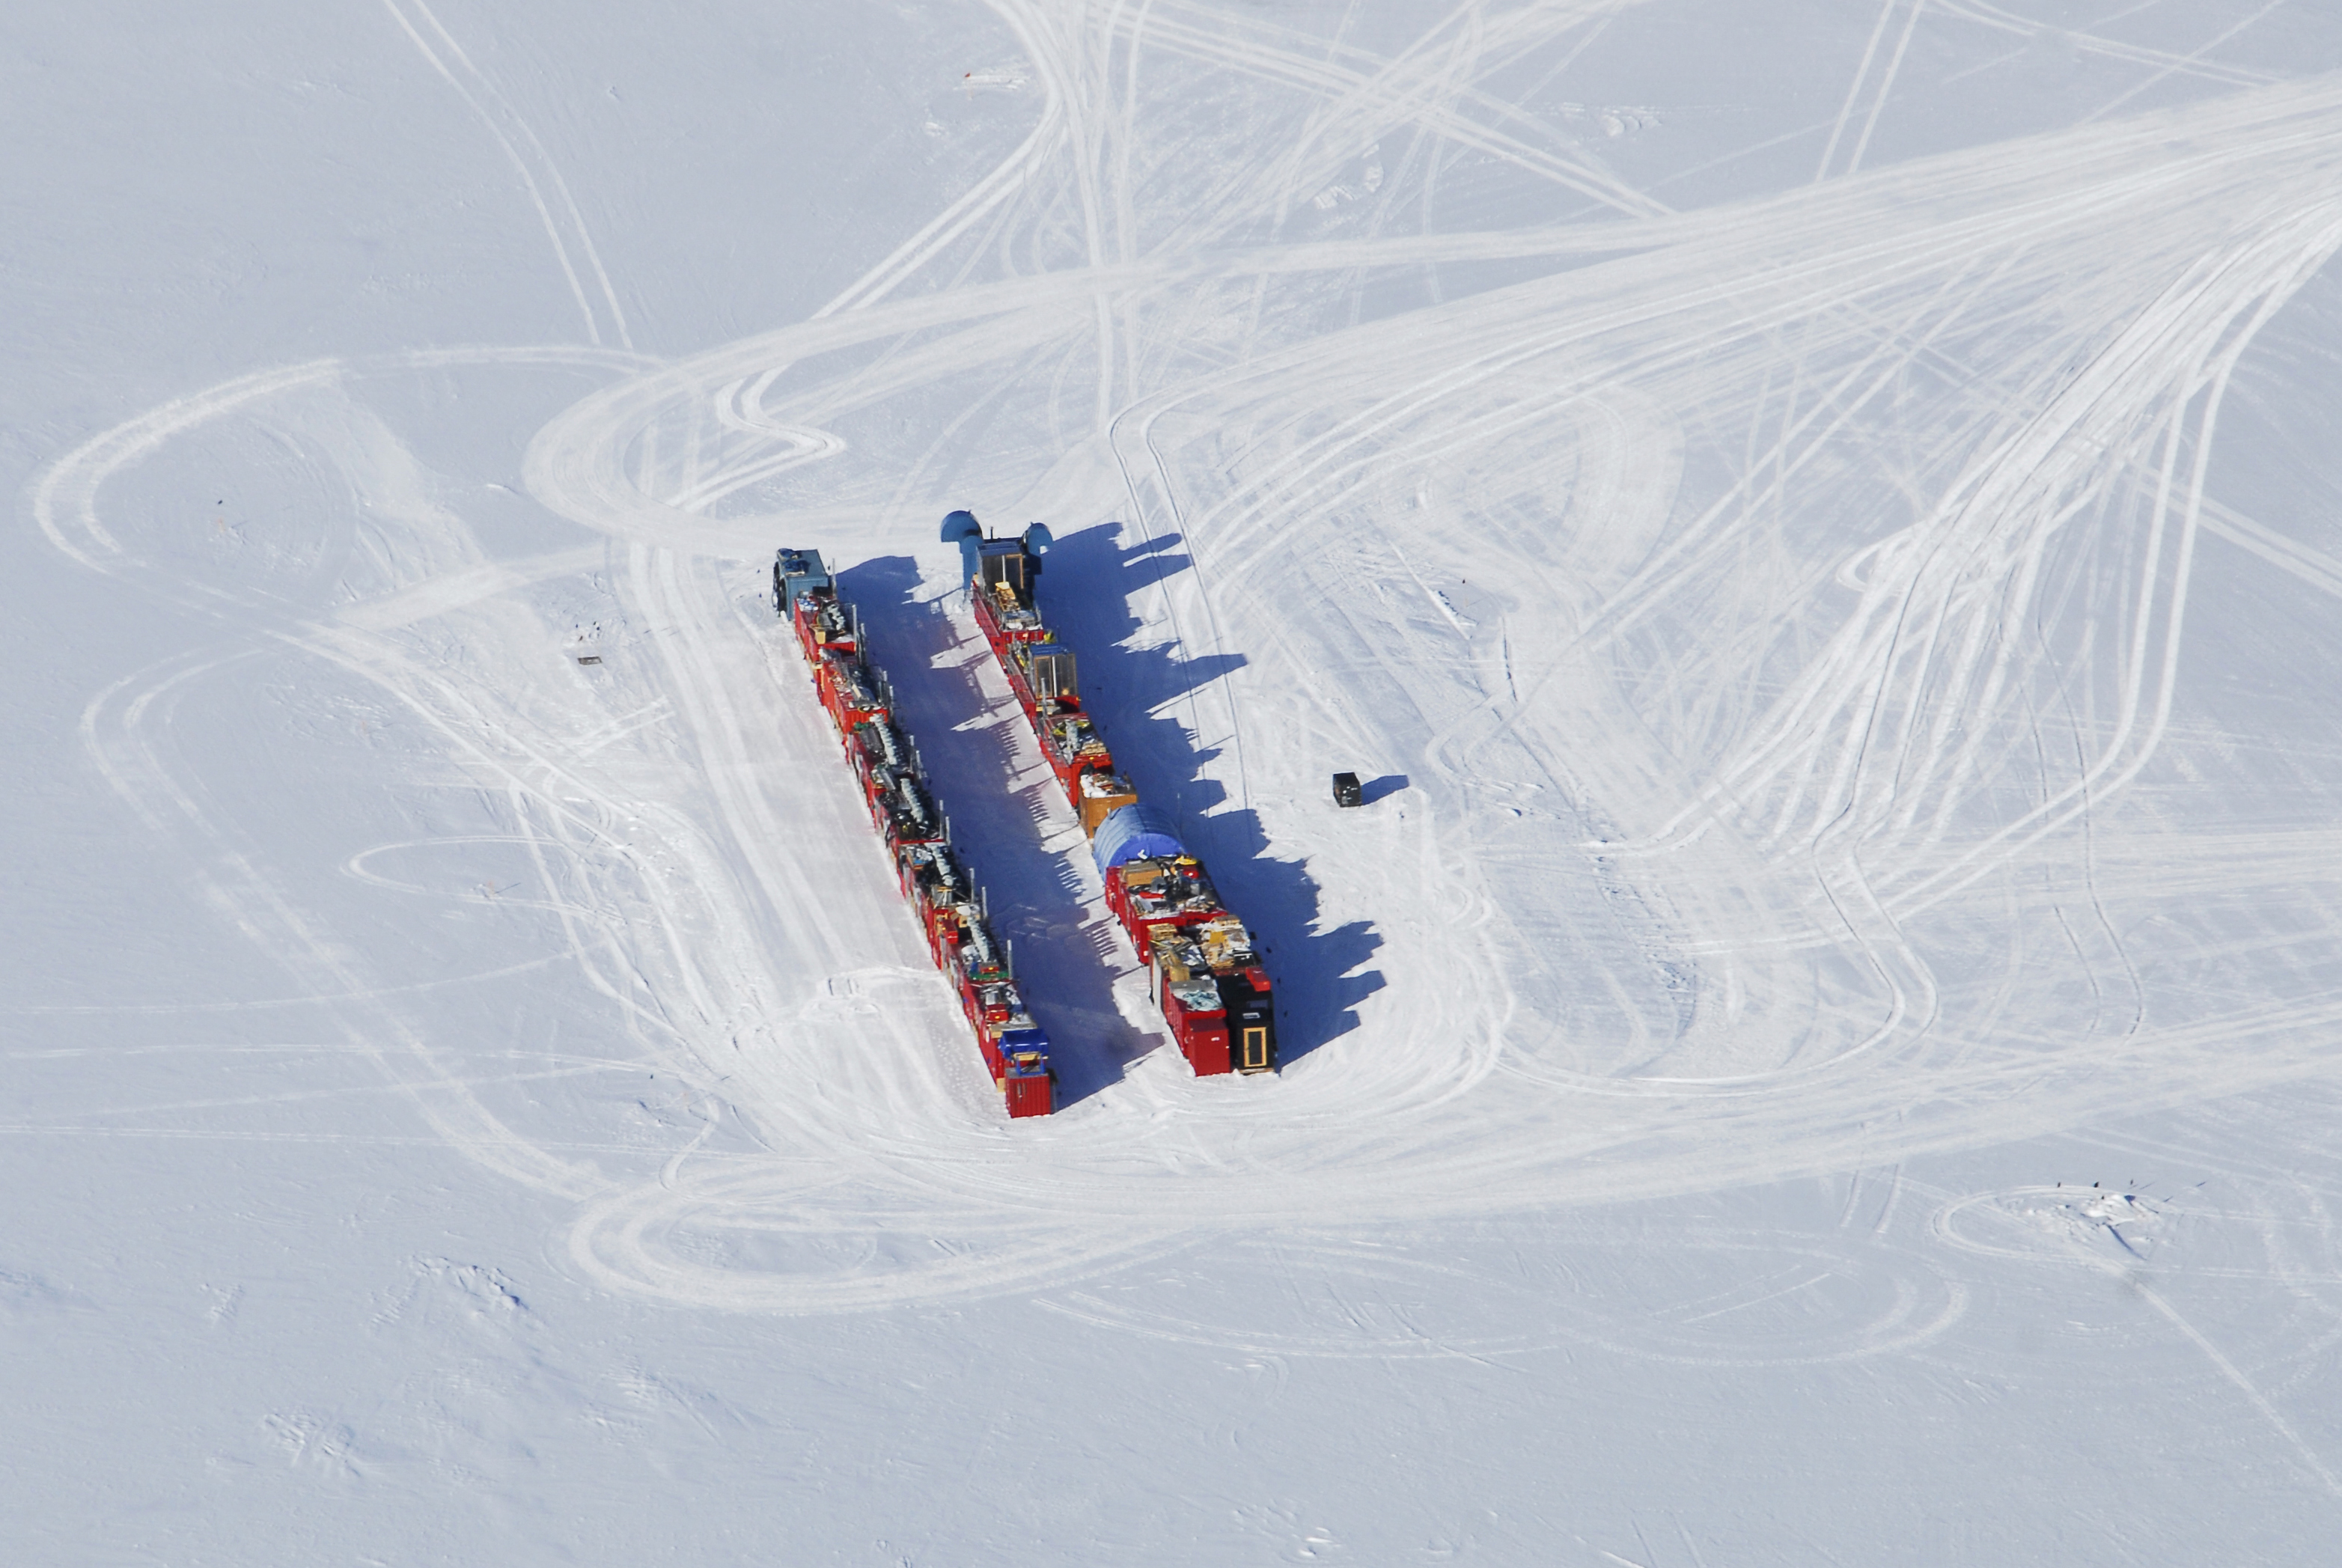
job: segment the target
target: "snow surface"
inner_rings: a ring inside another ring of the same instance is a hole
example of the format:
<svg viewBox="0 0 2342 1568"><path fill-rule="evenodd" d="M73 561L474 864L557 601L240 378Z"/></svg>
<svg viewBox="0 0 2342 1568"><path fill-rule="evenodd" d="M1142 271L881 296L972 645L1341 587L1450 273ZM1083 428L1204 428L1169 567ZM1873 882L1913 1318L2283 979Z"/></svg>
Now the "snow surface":
<svg viewBox="0 0 2342 1568"><path fill-rule="evenodd" d="M0 13L0 457L19 502L6 544L5 1225L0 1225L0 1559L17 1563L1902 1563L2328 1562L2342 1508L2342 11L2263 0L1561 0L1431 5L1272 0L640 5L405 0L184 7L21 1ZM1275 1080L1194 1080L1148 1019L1073 826L958 604L936 520L955 505L1058 535L1043 586L1119 756L1186 830L1272 952L1288 1062ZM817 545L843 573L1056 1041L1065 1110L1010 1125L919 944L764 587L777 544ZM1371 780L1365 810L1329 805L1337 769Z"/></svg>

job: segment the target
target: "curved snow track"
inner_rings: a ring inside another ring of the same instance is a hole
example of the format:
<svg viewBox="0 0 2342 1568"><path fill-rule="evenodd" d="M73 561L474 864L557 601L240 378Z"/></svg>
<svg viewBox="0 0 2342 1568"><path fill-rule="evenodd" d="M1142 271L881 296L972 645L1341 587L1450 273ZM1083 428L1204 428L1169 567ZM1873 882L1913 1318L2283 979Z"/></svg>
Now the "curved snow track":
<svg viewBox="0 0 2342 1568"><path fill-rule="evenodd" d="M1516 112L1487 84L1507 51L1619 6L1525 5L1490 31L1387 57L1314 49L1186 4L1118 9L1093 25L1001 4L1043 89L1027 133L990 175L814 319L668 362L599 347L482 348L297 365L188 395L87 442L44 476L32 508L59 549L217 623L209 648L130 677L89 704L85 740L112 785L198 869L216 906L297 974L450 1145L575 1208L569 1255L605 1283L685 1303L796 1313L1071 1284L1132 1258L1371 1218L1425 1218L1696 1191L1867 1164L2331 1070L2337 1004L2298 954L2335 927L2205 954L2174 901L2267 879L2303 852L2284 834L2187 859L2166 816L2126 807L2159 758L2229 743L2187 728L2187 612L2205 536L2261 537L2205 495L2224 395L2257 335L2342 242L2342 82L2252 86L2187 109L1894 165L1765 199L1677 215ZM1054 884L1064 824L1017 827L1035 759L972 732L944 803L1000 845L976 857L1084 1009L1045 1017L1089 1087L1046 1124L1002 1123L875 855L786 640L756 598L776 544L896 563L878 656L956 724L986 667L955 649L933 520L956 504L1106 541L1043 585L1096 597L1085 674L1107 684L1149 784L1200 754L1180 804L1218 868L1268 937L1299 1054L1275 1082L1196 1082L1112 1010L1123 955L1078 911L1093 886ZM326 880L387 900L467 899L507 911L545 967L619 1023L632 1055L546 1070L652 1069L683 1082L706 1126L646 1164L481 1096L470 1044L433 1031L395 955L319 920ZM399 737L382 757L390 793L469 792L472 821L273 859L250 792L215 787L173 750L166 714L224 671L259 669L307 702L360 701ZM524 383L548 410L489 547L455 503L493 479L427 472L375 405L431 377ZM1438 158L1356 154L1406 129L1475 150L1522 189L1567 193L1583 220L1539 229L1296 234L1292 209L1431 199ZM1959 1286L1874 1259L1829 1326L1758 1357L1810 1361L1917 1343L1963 1310ZM301 501L204 537L123 496L171 464ZM596 339L626 328L563 186L545 218ZM457 50L463 87L537 191L559 176ZM1253 162L1186 156L1199 91L1244 116ZM1324 775L1356 764L1408 776L1372 812L1322 810ZM1069 1295L1056 1309L1140 1332L1255 1342ZM1696 1363L1716 1351L1694 1321L1646 1326L1639 1353ZM455 886L432 855L517 854L515 883ZM2182 961L2226 977L2185 994L2156 978Z"/></svg>

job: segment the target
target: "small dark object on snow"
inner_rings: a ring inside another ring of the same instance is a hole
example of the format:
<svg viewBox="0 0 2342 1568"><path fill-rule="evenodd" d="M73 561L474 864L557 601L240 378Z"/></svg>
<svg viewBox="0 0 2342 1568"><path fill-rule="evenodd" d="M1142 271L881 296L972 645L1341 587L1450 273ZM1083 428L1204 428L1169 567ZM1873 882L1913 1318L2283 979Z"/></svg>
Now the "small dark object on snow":
<svg viewBox="0 0 2342 1568"><path fill-rule="evenodd" d="M1356 807L1363 804L1363 787L1356 773L1345 772L1335 774L1332 778L1332 786L1335 802L1338 807Z"/></svg>
<svg viewBox="0 0 2342 1568"><path fill-rule="evenodd" d="M603 661L599 655L579 655L575 661L581 665L599 665Z"/></svg>

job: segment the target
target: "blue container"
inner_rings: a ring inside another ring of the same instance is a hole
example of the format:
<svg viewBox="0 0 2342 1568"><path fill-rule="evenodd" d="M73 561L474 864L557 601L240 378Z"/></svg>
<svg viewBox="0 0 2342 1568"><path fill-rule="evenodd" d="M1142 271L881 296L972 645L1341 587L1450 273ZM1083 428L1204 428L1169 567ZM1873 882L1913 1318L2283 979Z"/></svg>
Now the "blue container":
<svg viewBox="0 0 2342 1568"><path fill-rule="evenodd" d="M1004 1031L998 1039L1004 1057L1014 1052L1037 1051L1046 1057L1050 1048L1050 1042L1046 1031L1036 1027Z"/></svg>
<svg viewBox="0 0 2342 1568"><path fill-rule="evenodd" d="M1172 823L1162 814L1143 803L1123 806L1107 814L1092 838L1093 854L1101 875L1135 859L1177 855L1186 853Z"/></svg>

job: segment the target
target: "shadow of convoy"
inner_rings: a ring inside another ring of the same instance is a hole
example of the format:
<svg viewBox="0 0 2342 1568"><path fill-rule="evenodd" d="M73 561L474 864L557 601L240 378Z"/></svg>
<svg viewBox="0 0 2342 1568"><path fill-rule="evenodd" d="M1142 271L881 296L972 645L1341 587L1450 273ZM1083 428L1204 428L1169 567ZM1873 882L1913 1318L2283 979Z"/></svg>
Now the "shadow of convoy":
<svg viewBox="0 0 2342 1568"><path fill-rule="evenodd" d="M1279 1058L1287 1064L1358 1026L1357 1004L1386 984L1381 974L1361 969L1383 943L1366 921L1320 930L1320 891L1302 862L1273 859L1257 812L1226 809L1226 792L1215 781L1196 777L1196 769L1220 754L1202 748L1175 707L1177 700L1246 664L1240 654L1184 659L1172 646L1128 647L1143 624L1129 606L1136 594L1190 567L1176 534L1125 546L1118 524L1106 523L1061 536L1046 557L1036 598L1046 621L1076 653L1084 703L1141 797L1176 815L1186 844L1206 863L1224 899L1256 934L1278 994ZM1384 794L1406 783L1399 778L1376 781Z"/></svg>
<svg viewBox="0 0 2342 1568"><path fill-rule="evenodd" d="M1123 1018L1113 994L1117 929L1092 916L1090 885L1085 883L1086 846L1049 774L1036 760L1022 760L1016 740L1026 721L1013 701L989 699L977 676L992 654L971 624L954 614L957 595L922 598L918 564L906 555L876 557L836 573L840 594L861 613L871 658L892 680L899 719L914 741L963 864L988 895L995 934L1013 943L1017 971L1032 1012L1050 1035L1059 1107L1074 1104L1122 1078L1130 1064L1161 1043Z"/></svg>

